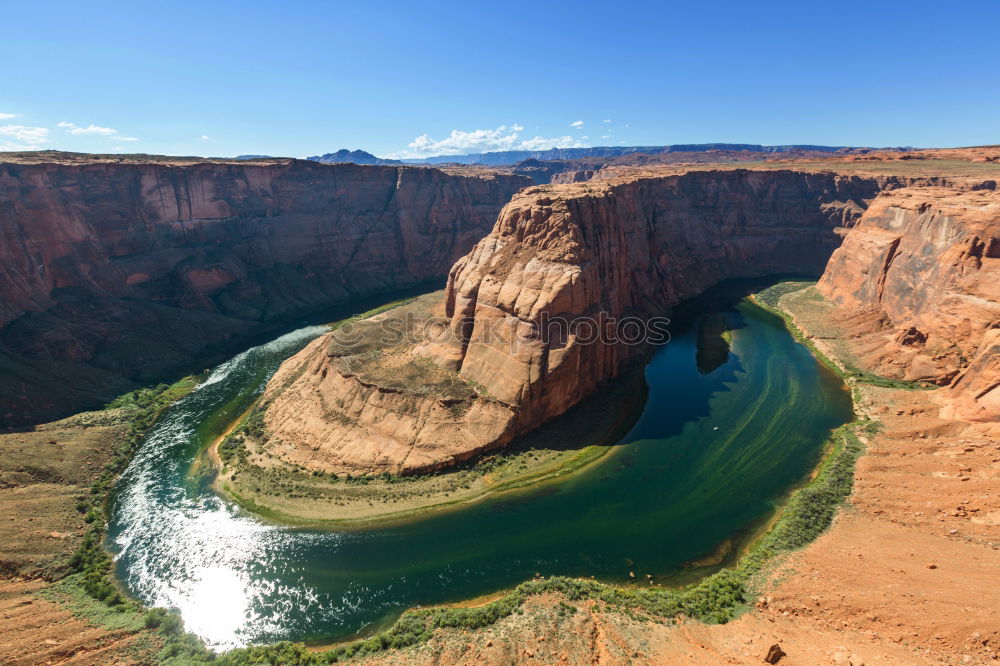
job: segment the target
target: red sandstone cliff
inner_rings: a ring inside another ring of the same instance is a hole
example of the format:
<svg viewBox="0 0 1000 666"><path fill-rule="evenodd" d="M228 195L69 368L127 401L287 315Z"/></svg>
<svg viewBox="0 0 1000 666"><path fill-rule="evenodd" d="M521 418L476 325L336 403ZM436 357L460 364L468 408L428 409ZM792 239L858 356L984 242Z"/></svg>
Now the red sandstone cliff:
<svg viewBox="0 0 1000 666"><path fill-rule="evenodd" d="M477 389L460 410L448 409L440 397L360 379L350 366L323 352L323 341L287 362L271 384L266 420L271 434L297 462L325 470L405 473L452 463L500 445L565 411L646 354L645 345L583 343L588 331L545 328L544 319L590 317L604 327L612 320L632 315L647 319L725 279L780 273L819 273L841 240L834 228L852 225L885 182L828 173L730 171L704 171L627 181L554 185L524 189L504 208L493 230L451 269L445 296L445 314L452 334L445 340L426 340L398 354L400 362L432 362ZM489 412L496 420L488 428L465 422ZM281 396L273 388L295 374L297 378Z"/></svg>
<svg viewBox="0 0 1000 666"><path fill-rule="evenodd" d="M138 383L193 369L269 324L365 295L409 286L447 273L448 267L488 231L502 205L529 180L524 177L491 173L463 176L425 168L342 165L277 160L262 164L206 163L183 164L151 163L0 163L0 423L29 422L104 400Z"/></svg>
<svg viewBox="0 0 1000 666"><path fill-rule="evenodd" d="M353 326L347 334L339 330L316 340L281 366L264 394L266 437L262 450L314 470L339 474L398 474L430 471L446 467L508 442L513 435L514 409L484 394L483 390L454 373L429 363L419 350L433 328L423 325L441 314L441 292L437 292ZM405 336L390 335L394 331L407 331Z"/></svg>
<svg viewBox="0 0 1000 666"><path fill-rule="evenodd" d="M538 334L542 317L588 315L601 318L655 315L723 280L777 273L819 273L840 239L833 229L852 224L881 187L874 179L784 171L763 172L737 171L702 171L626 182L528 188L506 206L493 232L452 268L447 289L447 315L452 318L456 341L433 350L433 358L483 386L498 399L518 408L518 431L525 431L559 414L620 373L644 348L621 344L582 344L576 335L550 339ZM499 329L511 332L497 342L486 337ZM504 338L515 336L519 343L512 353Z"/></svg>
<svg viewBox="0 0 1000 666"><path fill-rule="evenodd" d="M887 375L912 380L925 380L949 386L942 399L948 416L981 421L1000 420L1000 193L991 188L964 191L953 188L922 187L901 189L881 195L846 237L842 246L834 253L819 286L820 291L849 315L866 335L864 363Z"/></svg>

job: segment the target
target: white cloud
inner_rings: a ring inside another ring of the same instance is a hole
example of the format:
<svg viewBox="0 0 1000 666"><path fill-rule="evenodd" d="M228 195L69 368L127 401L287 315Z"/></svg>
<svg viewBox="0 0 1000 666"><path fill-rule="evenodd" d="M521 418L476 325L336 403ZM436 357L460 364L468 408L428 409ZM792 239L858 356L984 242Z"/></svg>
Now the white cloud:
<svg viewBox="0 0 1000 666"><path fill-rule="evenodd" d="M110 136L118 133L119 132L115 129L107 127L97 126L92 124L85 127L74 127L68 130L70 134L77 135L95 135Z"/></svg>
<svg viewBox="0 0 1000 666"><path fill-rule="evenodd" d="M80 126L75 123L66 121L60 121L56 126L65 129L70 135L93 135L109 137L117 141L136 141L140 139L133 137L124 137L118 136L118 130L108 127L104 127L91 124L85 127Z"/></svg>
<svg viewBox="0 0 1000 666"><path fill-rule="evenodd" d="M19 143L12 143L9 139L3 144L6 150L28 150L35 149L40 145L49 142L49 132L48 128L40 127L33 127L21 125L7 125L5 126L0 126L0 137L10 137L13 141Z"/></svg>
<svg viewBox="0 0 1000 666"><path fill-rule="evenodd" d="M6 120L15 118L19 114L5 113L0 113L0 120Z"/></svg>
<svg viewBox="0 0 1000 666"><path fill-rule="evenodd" d="M601 138L604 139L608 139L612 138L611 135L602 135Z"/></svg>
<svg viewBox="0 0 1000 666"><path fill-rule="evenodd" d="M604 123L609 123L613 122L609 119L605 119L601 121Z"/></svg>
<svg viewBox="0 0 1000 666"><path fill-rule="evenodd" d="M492 150L510 150L517 144L519 136L516 130L507 130L506 126L501 126L495 129L480 129L469 131L453 130L448 137L437 141L426 134L418 136L407 146L418 154L457 154L465 152L478 152Z"/></svg>
<svg viewBox="0 0 1000 666"><path fill-rule="evenodd" d="M569 136L558 137L554 138L545 138L537 136L532 139L527 139L521 142L517 148L524 150L544 150L554 148L586 147L579 140Z"/></svg>
<svg viewBox="0 0 1000 666"><path fill-rule="evenodd" d="M199 138L202 140L210 140L210 137L206 135L203 135Z"/></svg>
<svg viewBox="0 0 1000 666"><path fill-rule="evenodd" d="M107 137L117 141L138 141L139 139L135 137L125 137L119 136L118 130L108 127L104 127L91 124L85 127L82 127L72 122L64 121L60 121L56 126L65 129L70 135L94 135Z"/></svg>
<svg viewBox="0 0 1000 666"><path fill-rule="evenodd" d="M493 129L480 129L468 131L454 130L444 139L435 139L427 134L420 135L407 145L410 149L387 155L391 158L416 158L438 155L455 155L473 153L515 150L542 150L552 148L583 147L578 139L568 136L547 138L539 136L532 138L522 138L520 133L524 130L524 126L516 123L509 126L503 125Z"/></svg>
<svg viewBox="0 0 1000 666"><path fill-rule="evenodd" d="M580 129L585 125L584 121L580 120L572 122L571 122L569 126L579 129Z"/></svg>

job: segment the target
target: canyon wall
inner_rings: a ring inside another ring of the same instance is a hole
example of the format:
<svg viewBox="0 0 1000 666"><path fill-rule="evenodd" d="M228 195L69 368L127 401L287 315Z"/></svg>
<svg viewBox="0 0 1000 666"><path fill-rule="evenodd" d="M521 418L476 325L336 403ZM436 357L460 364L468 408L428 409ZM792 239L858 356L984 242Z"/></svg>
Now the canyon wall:
<svg viewBox="0 0 1000 666"><path fill-rule="evenodd" d="M949 387L941 397L948 416L981 421L1000 420L1000 194L991 181L969 189L931 187L905 188L885 193L876 199L831 259L819 285L820 292L842 309L862 337L863 363L884 375L903 379L927 381Z"/></svg>
<svg viewBox="0 0 1000 666"><path fill-rule="evenodd" d="M182 165L162 163L0 164L0 424L28 423L96 404L136 385L198 368L271 326L361 296L408 287L446 274L453 261L487 233L501 208L528 178L487 172L464 177L426 168L316 164L293 159L262 164L211 162Z"/></svg>
<svg viewBox="0 0 1000 666"><path fill-rule="evenodd" d="M875 180L824 173L732 171L696 171L679 175L628 181L528 188L506 205L494 230L452 268L446 291L446 314L452 321L453 338L428 351L432 358L482 386L496 399L517 408L517 432L528 430L561 413L616 376L646 351L644 345L587 343L579 333L550 335L542 318L590 317L607 331L612 321L631 316L647 319L725 279L782 273L819 274L841 239L833 230L852 225L883 186Z"/></svg>
<svg viewBox="0 0 1000 666"><path fill-rule="evenodd" d="M646 356L650 347L607 337L635 331L620 329L623 318L635 317L644 322L725 279L783 273L820 274L841 238L834 230L853 225L871 201L891 181L832 174L786 171L706 170L668 176L535 187L523 190L504 208L492 232L452 267L442 305L450 334L427 339L395 356L395 365L430 362L471 386L475 395L456 410L452 401L428 394L426 387L381 386L338 358L339 352L323 352L325 341L289 360L271 385L284 387L294 374L297 379L269 405L265 419L274 441L296 450L294 460L327 471L408 473L444 466L509 442L512 438L560 414ZM465 420L487 413L499 420L486 429ZM606 343L588 341L598 331L604 332Z"/></svg>

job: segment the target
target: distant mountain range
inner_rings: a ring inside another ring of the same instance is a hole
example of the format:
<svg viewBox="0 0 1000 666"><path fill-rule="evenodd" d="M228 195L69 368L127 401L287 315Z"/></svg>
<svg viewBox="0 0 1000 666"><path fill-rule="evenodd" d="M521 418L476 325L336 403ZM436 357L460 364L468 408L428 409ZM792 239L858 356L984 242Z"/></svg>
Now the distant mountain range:
<svg viewBox="0 0 1000 666"><path fill-rule="evenodd" d="M338 151L317 156L313 156L307 157L308 160L327 164L344 163L349 163L365 165L398 165L404 163L398 160L378 158L372 154L362 150L354 150L340 149Z"/></svg>
<svg viewBox="0 0 1000 666"><path fill-rule="evenodd" d="M857 148L842 146L798 145L776 145L710 143L706 144L677 144L661 146L620 146L581 148L559 148L537 151L504 151L457 155L433 156L421 159L403 160L407 163L439 164L444 163L483 164L491 166L507 165L530 159L543 160L569 160L594 157L615 157L634 153L657 154L676 152L741 151L759 153L778 153L807 151L814 152L845 153L857 150Z"/></svg>
<svg viewBox="0 0 1000 666"><path fill-rule="evenodd" d="M788 145L735 144L725 143L708 143L704 144L677 144L657 146L611 146L580 148L556 148L536 151L516 150L454 155L443 155L403 160L380 158L366 151L342 149L326 154L307 157L310 161L328 164L349 163L364 165L439 164L451 163L496 166L512 165L527 160L575 160L591 158L612 158L635 154L656 155L672 153L708 152L713 151L771 154L782 153L852 153L880 150L906 151L913 149L908 147L886 148L872 148L799 144ZM238 160L266 159L269 155L237 155Z"/></svg>

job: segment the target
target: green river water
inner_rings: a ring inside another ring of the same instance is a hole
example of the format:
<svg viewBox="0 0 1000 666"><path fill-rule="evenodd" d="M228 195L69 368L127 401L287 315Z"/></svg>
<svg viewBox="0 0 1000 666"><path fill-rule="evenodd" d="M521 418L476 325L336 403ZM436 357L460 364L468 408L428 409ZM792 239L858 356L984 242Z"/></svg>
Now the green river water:
<svg viewBox="0 0 1000 666"><path fill-rule="evenodd" d="M595 576L600 580L646 584L646 573L660 580L685 580L710 569L692 567L692 561L715 562L722 543L737 543L765 522L791 489L804 480L819 460L831 429L851 420L850 397L842 383L789 334L781 320L746 300L708 298L688 309L687 324L673 327L671 342L660 348L644 370L649 395L638 419L609 455L597 463L558 482L391 527L336 531L284 527L266 523L225 501L188 473L203 447L254 400L280 363L326 329L311 325L251 349L216 367L196 390L169 409L153 429L115 489L107 546L116 554L116 573L131 593L147 604L179 609L187 628L218 649L285 639L318 641L342 639L387 622L407 607L467 599L508 588L535 575ZM728 354L717 332L729 327L732 341Z"/></svg>

